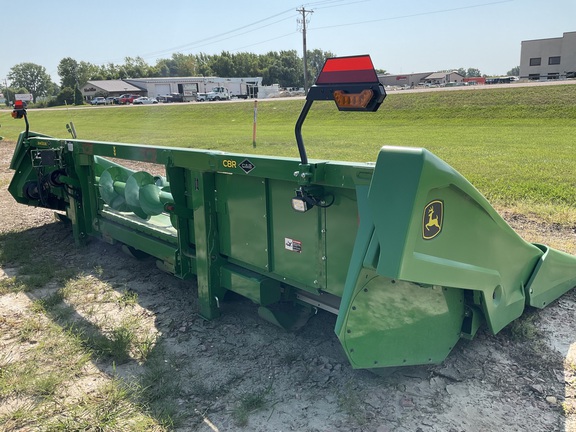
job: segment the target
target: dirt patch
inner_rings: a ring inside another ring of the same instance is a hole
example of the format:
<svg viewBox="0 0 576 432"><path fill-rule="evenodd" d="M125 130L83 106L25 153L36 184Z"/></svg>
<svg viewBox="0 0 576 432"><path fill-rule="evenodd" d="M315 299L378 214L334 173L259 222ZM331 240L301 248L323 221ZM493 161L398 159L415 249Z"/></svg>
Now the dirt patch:
<svg viewBox="0 0 576 432"><path fill-rule="evenodd" d="M259 319L254 304L236 297L222 304L222 318L207 323L197 315L196 290L193 282L179 280L156 269L153 260L137 261L123 254L120 248L96 241L83 248L75 247L69 227L54 221L52 212L16 204L6 190L12 173L7 167L15 145L3 142L0 147L0 233L19 231L36 242L35 253L44 254L81 274L90 274L112 287L118 297L130 292L137 294L137 304L114 310L127 310L143 319L146 334L158 335L171 371L181 388L173 404L181 416L178 431L354 431L393 432L530 431L536 432L576 431L574 394L576 354L576 293L572 291L544 310L530 310L524 317L494 336L482 329L473 341L461 341L442 365L393 369L380 376L350 367L333 330L336 317L321 311L302 329L294 333L287 333ZM31 293L5 294L0 297L0 351L17 354L19 349L26 350L28 346L12 336L8 325L22 322L35 298L47 294L40 291ZM63 392L79 399L82 392L89 393L102 381L114 375L128 380L142 373L145 364L134 359L120 365L92 362L86 366L84 375L76 377L78 385ZM576 242L573 229L542 224L519 215L505 213L514 229L541 243L560 243L573 253ZM101 315L84 313L88 298L78 310L78 320L106 320ZM0 413L16 405L15 399L0 400ZM3 267L0 278L11 277L17 269ZM247 411L244 426L237 416L241 406ZM253 401L256 394L259 404L243 405L247 400ZM94 302L103 300L95 295Z"/></svg>

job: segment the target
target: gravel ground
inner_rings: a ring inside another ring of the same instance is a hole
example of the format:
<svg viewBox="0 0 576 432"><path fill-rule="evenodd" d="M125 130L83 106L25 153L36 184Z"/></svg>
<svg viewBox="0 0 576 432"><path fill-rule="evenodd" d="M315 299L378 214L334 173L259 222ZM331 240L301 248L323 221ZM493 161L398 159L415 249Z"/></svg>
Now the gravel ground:
<svg viewBox="0 0 576 432"><path fill-rule="evenodd" d="M524 317L495 336L482 329L473 341L461 341L442 365L392 369L381 375L350 368L334 332L335 316L321 311L296 333L287 333L259 319L254 304L238 298L223 303L223 317L208 323L197 316L196 289L193 282L179 280L156 269L150 260L138 261L126 256L118 247L95 241L82 248L75 247L69 227L54 221L50 211L17 205L6 190L12 174L8 167L14 143L0 142L0 233L11 231L33 232L42 251L58 255L61 262L88 273L97 265L101 268L100 277L112 286L137 293L138 304L148 332L156 332L173 365L173 372L182 386L181 398L174 402L184 419L177 431L315 431L419 432L528 431L535 432L576 431L575 373L576 353L576 294L573 290L542 311L529 311ZM515 228L533 238L553 244L558 241L573 248L576 242L573 230L557 226L549 226L506 212L506 217ZM0 298L0 317L30 313L29 306L34 294L4 294ZM247 426L239 426L233 414L240 400L256 392L263 395L265 403L249 415ZM127 377L137 373L143 365L131 361L113 368L93 361L96 380L107 380L112 373ZM0 350L18 351L18 342L7 338L0 327ZM18 269L1 268L0 277L12 276ZM5 402L0 398L0 413Z"/></svg>

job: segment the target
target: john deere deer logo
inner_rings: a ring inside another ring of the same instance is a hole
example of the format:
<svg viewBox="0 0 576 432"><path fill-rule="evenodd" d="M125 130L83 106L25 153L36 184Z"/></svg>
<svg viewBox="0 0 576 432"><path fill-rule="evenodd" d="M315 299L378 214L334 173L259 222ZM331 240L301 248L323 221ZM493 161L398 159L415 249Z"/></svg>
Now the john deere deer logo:
<svg viewBox="0 0 576 432"><path fill-rule="evenodd" d="M435 200L427 204L424 210L423 217L423 239L429 240L435 237L440 233L442 229L443 219L443 202L439 200Z"/></svg>

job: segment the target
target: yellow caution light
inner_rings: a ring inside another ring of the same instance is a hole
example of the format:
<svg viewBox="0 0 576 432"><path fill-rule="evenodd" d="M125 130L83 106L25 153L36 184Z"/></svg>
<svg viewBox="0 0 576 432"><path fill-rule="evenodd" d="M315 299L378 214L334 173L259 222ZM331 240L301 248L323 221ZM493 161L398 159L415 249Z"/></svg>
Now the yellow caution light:
<svg viewBox="0 0 576 432"><path fill-rule="evenodd" d="M345 92L341 90L336 90L333 94L335 102L339 109L365 109L373 97L375 95L371 89L365 89L360 93L350 94Z"/></svg>

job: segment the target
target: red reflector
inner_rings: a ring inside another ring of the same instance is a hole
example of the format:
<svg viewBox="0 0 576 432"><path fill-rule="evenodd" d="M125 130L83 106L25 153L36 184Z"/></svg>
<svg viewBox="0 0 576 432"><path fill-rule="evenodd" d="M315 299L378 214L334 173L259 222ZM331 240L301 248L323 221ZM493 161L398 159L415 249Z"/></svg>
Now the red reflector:
<svg viewBox="0 0 576 432"><path fill-rule="evenodd" d="M23 101L19 100L16 100L14 103L14 109L23 109Z"/></svg>
<svg viewBox="0 0 576 432"><path fill-rule="evenodd" d="M357 83L371 83L378 82L378 78L374 69L373 64L369 55L361 56L343 57L327 59L316 81L316 84Z"/></svg>

